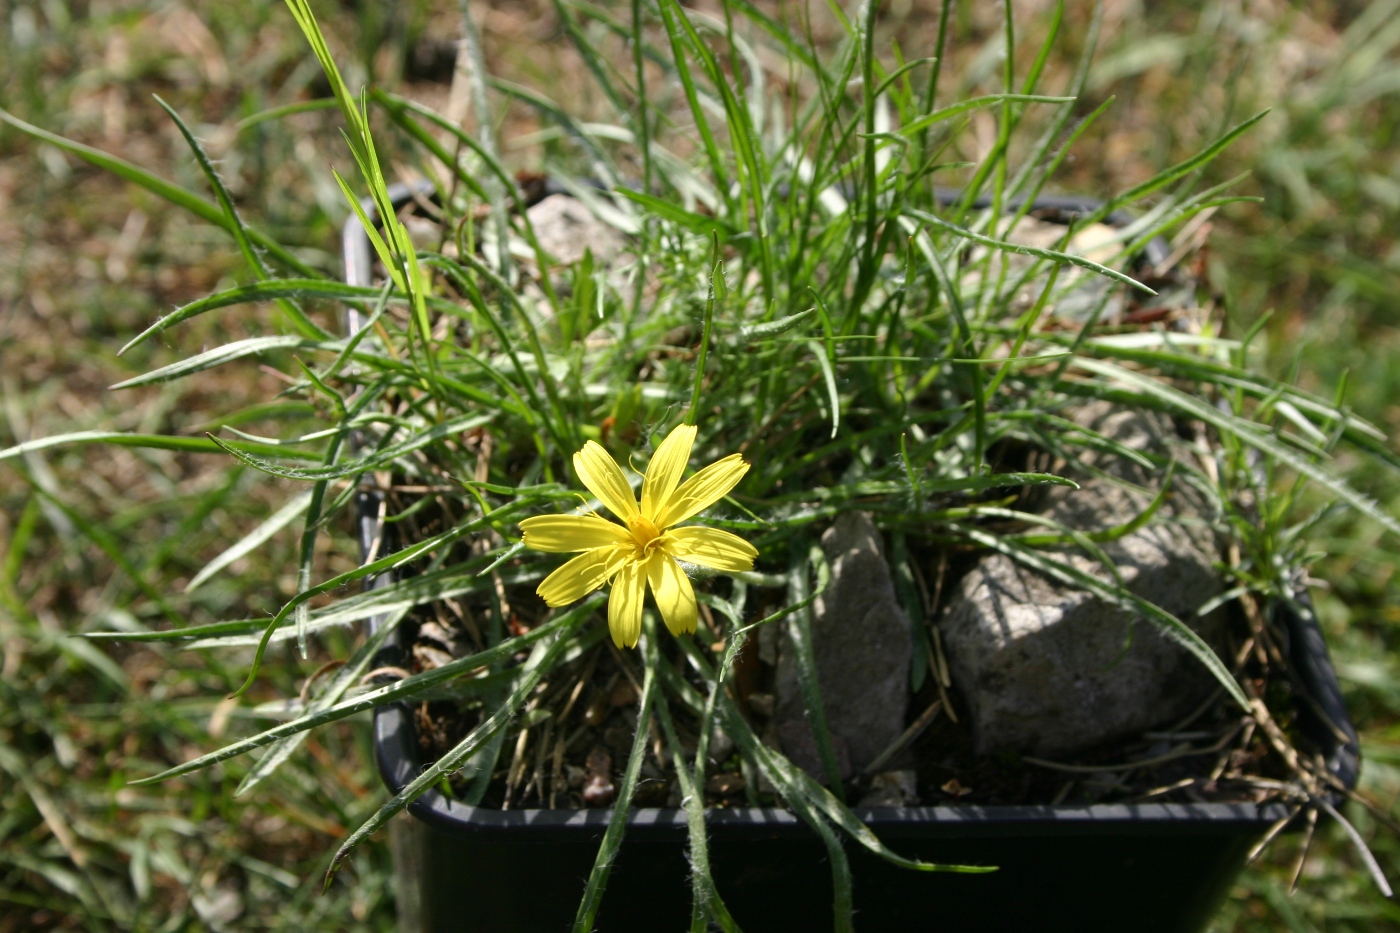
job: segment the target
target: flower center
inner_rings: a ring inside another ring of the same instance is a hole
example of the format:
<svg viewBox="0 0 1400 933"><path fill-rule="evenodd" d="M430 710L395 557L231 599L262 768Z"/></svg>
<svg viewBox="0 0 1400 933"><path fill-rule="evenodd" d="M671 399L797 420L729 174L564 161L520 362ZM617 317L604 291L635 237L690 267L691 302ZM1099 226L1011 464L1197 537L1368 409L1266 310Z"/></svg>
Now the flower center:
<svg viewBox="0 0 1400 933"><path fill-rule="evenodd" d="M649 546L660 536L661 532L653 522L647 518L639 515L629 520L628 527L638 547L644 550L650 550Z"/></svg>

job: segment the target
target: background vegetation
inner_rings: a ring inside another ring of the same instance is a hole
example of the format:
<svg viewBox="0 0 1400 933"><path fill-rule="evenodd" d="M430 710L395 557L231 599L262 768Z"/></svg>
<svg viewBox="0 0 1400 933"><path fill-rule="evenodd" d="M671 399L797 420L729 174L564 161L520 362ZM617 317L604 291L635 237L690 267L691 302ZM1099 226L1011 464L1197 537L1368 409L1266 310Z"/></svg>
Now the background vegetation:
<svg viewBox="0 0 1400 933"><path fill-rule="evenodd" d="M262 601L216 579L186 595L191 574L287 498L287 490L204 455L75 447L0 468L0 929L393 928L386 850L366 846L328 898L317 897L318 874L336 841L379 803L362 724L320 736L253 797L233 799L243 764L153 788L125 787L159 760L194 757L238 725L246 707L218 701L246 674L198 656L142 647L103 652L63 635L164 616L205 620L276 610L294 591L292 534L240 573L269 581ZM1240 191L1266 198L1215 215L1206 270L1240 330L1270 308L1271 366L1321 390L1350 371L1350 404L1393 434L1400 418L1396 387L1400 196L1399 4L1134 3L1109 3L1085 112L1117 95L1056 180L1057 190L1093 193L1124 188L1193 152L1263 106L1274 113L1210 169L1214 181L1253 171ZM196 382L111 394L105 387L196 349L261 332L253 314L197 319L175 335L184 354L153 344L118 360L114 351L163 311L231 282L240 259L223 234L100 172L5 129L0 133L0 446L77 429L199 432L216 416L272 398L285 377L250 365L214 371ZM319 268L338 268L336 227L346 212L328 166L345 162L334 117L320 112L244 128L238 121L268 108L327 93L282 3L89 4L0 2L0 106L26 120L118 154L196 189L201 179L175 128L149 95L157 92L196 126L244 213ZM1388 804L1400 798L1400 701L1394 547L1373 524L1342 516L1323 531L1321 609L1364 740L1366 790ZM1286 895L1297 843L1286 839L1241 879L1218 930L1400 928L1400 911L1374 893L1338 834L1330 829L1316 844L1297 895ZM434 107L448 104L459 15L454 4L317 6L352 86L373 78ZM551 93L581 114L600 109L547 1L474 6L493 72ZM998 14L986 3L953 6L954 46L945 74L969 88L994 71ZM912 59L931 43L939 7L927 0L888 0L880 24ZM1070 68L1088 18L1088 3L1071 3L1054 69ZM1393 877L1400 877L1400 841L1353 813ZM1018 28L1032 51L1050 5L1018 2ZM1380 472L1356 477L1394 513L1400 487ZM347 570L356 550L344 536L323 555L328 570ZM511 110L503 139L536 128L525 110ZM298 664L288 649L278 691L296 693Z"/></svg>

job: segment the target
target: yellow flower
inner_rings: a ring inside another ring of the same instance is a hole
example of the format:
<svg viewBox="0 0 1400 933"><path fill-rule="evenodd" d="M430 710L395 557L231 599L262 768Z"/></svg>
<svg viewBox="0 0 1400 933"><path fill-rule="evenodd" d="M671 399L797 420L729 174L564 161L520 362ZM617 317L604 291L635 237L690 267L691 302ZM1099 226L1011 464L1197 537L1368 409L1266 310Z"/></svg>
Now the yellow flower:
<svg viewBox="0 0 1400 933"><path fill-rule="evenodd" d="M648 582L665 624L674 635L696 631L697 607L692 587L679 561L732 573L751 570L758 551L742 538L721 530L698 526L674 527L723 498L742 478L750 467L738 453L716 461L681 483L697 431L693 425L681 425L671 431L658 447L644 474L640 506L623 472L601 445L589 440L572 460L581 481L626 527L593 515L556 515L531 517L521 522L525 545L535 550L559 553L583 551L550 574L536 590L551 608L567 605L610 582L614 584L609 599L609 629L617 646L635 647L640 635L643 604Z"/></svg>

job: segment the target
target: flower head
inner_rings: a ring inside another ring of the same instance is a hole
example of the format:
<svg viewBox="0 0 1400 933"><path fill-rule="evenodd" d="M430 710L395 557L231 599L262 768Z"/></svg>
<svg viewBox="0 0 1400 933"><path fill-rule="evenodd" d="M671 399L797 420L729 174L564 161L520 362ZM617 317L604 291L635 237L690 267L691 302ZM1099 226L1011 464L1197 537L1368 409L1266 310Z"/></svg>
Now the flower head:
<svg viewBox="0 0 1400 933"><path fill-rule="evenodd" d="M553 515L528 518L520 522L526 547L556 553L582 552L551 573L536 590L551 608L566 605L610 582L613 586L609 599L609 629L617 646L634 647L639 639L644 598L648 583L666 626L674 635L696 631L697 607L692 585L680 565L681 561L721 571L739 572L751 570L758 551L742 538L721 530L698 526L675 527L721 499L742 479L750 465L737 453L712 463L681 483L696 434L694 425L679 425L661 442L645 471L640 506L625 475L601 445L589 440L572 458L579 480L624 524L620 525L594 515Z"/></svg>

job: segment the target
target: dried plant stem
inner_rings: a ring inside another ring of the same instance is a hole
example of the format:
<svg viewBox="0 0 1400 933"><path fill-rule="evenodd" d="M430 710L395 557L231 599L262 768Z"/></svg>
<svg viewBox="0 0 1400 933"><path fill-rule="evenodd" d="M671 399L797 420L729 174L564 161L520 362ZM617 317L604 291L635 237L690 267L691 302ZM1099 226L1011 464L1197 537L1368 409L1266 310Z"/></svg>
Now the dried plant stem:
<svg viewBox="0 0 1400 933"><path fill-rule="evenodd" d="M549 805L551 809L556 806L557 796L564 782L563 759L567 746L571 744L578 733L565 737L565 730L572 711L583 691L591 679L602 651L601 646L593 650L573 686L563 709L556 718L558 735L553 751L553 760L550 786Z"/></svg>
<svg viewBox="0 0 1400 933"><path fill-rule="evenodd" d="M537 744L535 762L530 781L526 786L521 796L522 803L534 792L543 803L544 797L544 785L545 779L544 766L550 747L555 725L552 719L546 722L544 734Z"/></svg>
<svg viewBox="0 0 1400 933"><path fill-rule="evenodd" d="M1109 765L1077 765L1055 762L1028 756L1023 756L1022 760L1033 765L1067 773L1102 773L1133 770L1158 765L1181 758L1218 752L1228 744L1239 732L1243 724L1236 725L1222 736L1219 741L1205 748L1184 747L1154 757Z"/></svg>
<svg viewBox="0 0 1400 933"><path fill-rule="evenodd" d="M301 703L305 704L309 701L311 687L323 675L344 666L346 662L345 659L333 659L323 664L307 677L301 689L299 697Z"/></svg>
<svg viewBox="0 0 1400 933"><path fill-rule="evenodd" d="M1355 827L1323 797L1315 797L1313 802L1342 826L1382 894L1387 898L1393 897L1393 891L1376 859Z"/></svg>
<svg viewBox="0 0 1400 933"><path fill-rule="evenodd" d="M1172 783L1152 789L1133 798L1132 802L1137 802L1147 800L1151 798L1190 786L1198 782L1201 779L1194 777L1187 777Z"/></svg>
<svg viewBox="0 0 1400 933"><path fill-rule="evenodd" d="M935 625L931 631L932 637L926 641L926 650L932 650L932 666L935 672L934 681L943 709L951 721L956 724L960 721L947 691L952 685L950 673L942 643L941 631Z"/></svg>
<svg viewBox="0 0 1400 933"><path fill-rule="evenodd" d="M885 764L912 744L933 721L944 705L942 699L936 700L888 746L867 765L863 772L863 776L868 777L878 772Z"/></svg>
<svg viewBox="0 0 1400 933"><path fill-rule="evenodd" d="M1248 854L1245 863L1247 865L1251 864L1284 829L1290 824L1300 811L1302 807L1294 807L1289 814L1273 823L1265 834L1254 846Z"/></svg>
<svg viewBox="0 0 1400 933"><path fill-rule="evenodd" d="M1392 832L1400 836L1400 825L1387 813L1379 806L1354 789L1346 788L1340 785L1340 781L1334 781L1333 786L1351 800L1365 808L1371 815L1375 819Z"/></svg>
<svg viewBox="0 0 1400 933"><path fill-rule="evenodd" d="M1315 833L1319 810L1315 808L1308 808L1306 820L1307 824L1304 839L1293 869L1288 893L1291 897L1296 891Z"/></svg>
<svg viewBox="0 0 1400 933"><path fill-rule="evenodd" d="M530 728L526 727L518 733L510 766L507 771L506 788L503 802L501 807L504 811L510 809L513 800L515 789L523 778L526 764L526 758L525 754L528 744Z"/></svg>
<svg viewBox="0 0 1400 933"><path fill-rule="evenodd" d="M1257 600L1253 594L1247 592L1240 595L1239 600L1254 636L1265 649L1269 661L1281 670L1287 669L1287 663L1267 625ZM1264 667L1268 668L1269 664L1265 662Z"/></svg>
<svg viewBox="0 0 1400 933"><path fill-rule="evenodd" d="M1251 695L1250 702L1254 718L1261 728L1270 744L1297 777L1306 778L1307 785L1315 785L1315 778L1310 769L1306 767L1280 727L1279 727L1262 700L1255 694L1251 684L1246 681L1247 689Z"/></svg>
<svg viewBox="0 0 1400 933"><path fill-rule="evenodd" d="M642 696L643 690L642 679L638 675L633 664L611 640L607 640L606 644L621 672L627 679L638 697Z"/></svg>
<svg viewBox="0 0 1400 933"><path fill-rule="evenodd" d="M739 453L747 453L751 446L761 439L778 419L809 390L822 378L822 373L817 373L810 377L808 381L794 392L769 415L754 433L739 446Z"/></svg>

